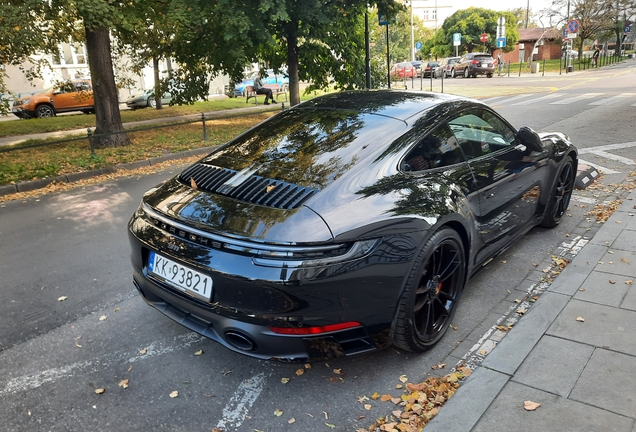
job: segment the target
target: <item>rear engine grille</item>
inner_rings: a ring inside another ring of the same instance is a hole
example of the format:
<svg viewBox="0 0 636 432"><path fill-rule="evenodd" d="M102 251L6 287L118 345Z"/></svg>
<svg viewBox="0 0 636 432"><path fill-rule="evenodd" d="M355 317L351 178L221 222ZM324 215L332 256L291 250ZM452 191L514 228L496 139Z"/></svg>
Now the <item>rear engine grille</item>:
<svg viewBox="0 0 636 432"><path fill-rule="evenodd" d="M224 184L238 173L238 171L206 164L198 163L189 168L180 175L179 180L185 184L190 185L193 179L197 189L230 197L242 201L274 208L285 209L294 209L300 206L319 190L278 180L266 178L256 175L251 175L243 182L231 188Z"/></svg>

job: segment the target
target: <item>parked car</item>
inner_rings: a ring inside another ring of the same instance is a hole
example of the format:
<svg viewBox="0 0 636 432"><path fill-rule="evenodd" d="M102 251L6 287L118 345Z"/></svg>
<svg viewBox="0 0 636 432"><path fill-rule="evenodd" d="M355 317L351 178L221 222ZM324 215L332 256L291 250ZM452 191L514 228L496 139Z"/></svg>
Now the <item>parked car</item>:
<svg viewBox="0 0 636 432"><path fill-rule="evenodd" d="M455 64L459 61L461 57L449 57L442 59L438 67L435 71L435 78L440 78L444 73L446 77L456 77L455 70Z"/></svg>
<svg viewBox="0 0 636 432"><path fill-rule="evenodd" d="M126 105L131 109L135 109L149 107L156 108L156 100L154 96L154 89L150 89L146 90L140 91L130 96L126 101ZM169 105L172 99L171 93L167 92L163 94L161 99L162 105Z"/></svg>
<svg viewBox="0 0 636 432"><path fill-rule="evenodd" d="M489 53L467 53L461 57L461 58L455 65L455 71L456 75L460 75L466 78L471 77L475 78L478 75L485 75L489 78L493 77L495 70L495 61Z"/></svg>
<svg viewBox="0 0 636 432"><path fill-rule="evenodd" d="M267 69L261 79L263 84L274 84L278 83L282 91L288 91L289 85L289 77L285 71L275 73L273 69ZM233 93L235 97L246 96L245 91L245 87L254 85L254 80L258 75L258 71L253 71L244 79L239 83L235 84Z"/></svg>
<svg viewBox="0 0 636 432"><path fill-rule="evenodd" d="M562 51L562 58L566 58L566 56L572 59L575 59L579 57L579 52L575 50L569 49Z"/></svg>
<svg viewBox="0 0 636 432"><path fill-rule="evenodd" d="M59 83L44 90L43 91L21 97L13 101L12 113L22 119L51 117L63 112L80 111L86 113L90 113L94 112L94 101L91 80L75 80Z"/></svg>
<svg viewBox="0 0 636 432"><path fill-rule="evenodd" d="M179 174L145 193L128 225L134 284L144 300L166 316L238 353L262 359L316 361L380 349L393 344L408 351L423 352L440 340L450 325L467 280L536 225L554 227L565 217L577 171L577 150L565 135L556 132L538 134L526 127L517 130L485 103L447 94L384 90L339 92L318 97L281 112L230 141Z"/></svg>
<svg viewBox="0 0 636 432"><path fill-rule="evenodd" d="M435 61L429 61L431 62L426 62L423 66L423 77L430 77L432 76L439 65L439 62Z"/></svg>
<svg viewBox="0 0 636 432"><path fill-rule="evenodd" d="M421 77L422 75L422 61L416 60L418 61L412 61L411 63L415 68L415 77Z"/></svg>
<svg viewBox="0 0 636 432"><path fill-rule="evenodd" d="M390 71L390 76L393 78L402 79L407 78L411 78L416 76L416 70L414 66L409 62L402 62L394 64Z"/></svg>

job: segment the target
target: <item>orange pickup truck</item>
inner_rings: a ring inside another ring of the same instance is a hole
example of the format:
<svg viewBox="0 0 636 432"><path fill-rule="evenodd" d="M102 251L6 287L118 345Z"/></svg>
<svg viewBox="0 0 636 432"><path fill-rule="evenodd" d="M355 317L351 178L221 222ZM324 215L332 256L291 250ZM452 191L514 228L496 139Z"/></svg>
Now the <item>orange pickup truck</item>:
<svg viewBox="0 0 636 432"><path fill-rule="evenodd" d="M12 110L13 114L21 118L26 119L36 117L36 118L51 117L63 112L76 111L81 111L85 113L90 113L94 112L94 101L91 81L87 80L75 80L56 84L49 88L31 95L22 97L14 101Z"/></svg>

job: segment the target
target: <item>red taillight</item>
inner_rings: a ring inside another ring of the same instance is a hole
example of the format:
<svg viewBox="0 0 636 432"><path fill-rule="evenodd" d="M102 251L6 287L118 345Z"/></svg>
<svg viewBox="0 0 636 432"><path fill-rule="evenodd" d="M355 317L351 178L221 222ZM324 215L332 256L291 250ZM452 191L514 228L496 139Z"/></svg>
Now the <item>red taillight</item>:
<svg viewBox="0 0 636 432"><path fill-rule="evenodd" d="M275 333L281 334L294 335L313 335L332 332L361 326L360 322L346 322L342 323L334 324L323 326L318 326L294 328L288 327L278 327L270 326L270 330Z"/></svg>
<svg viewBox="0 0 636 432"><path fill-rule="evenodd" d="M471 64L472 63L473 64L477 64L480 63L476 60L472 60Z"/></svg>

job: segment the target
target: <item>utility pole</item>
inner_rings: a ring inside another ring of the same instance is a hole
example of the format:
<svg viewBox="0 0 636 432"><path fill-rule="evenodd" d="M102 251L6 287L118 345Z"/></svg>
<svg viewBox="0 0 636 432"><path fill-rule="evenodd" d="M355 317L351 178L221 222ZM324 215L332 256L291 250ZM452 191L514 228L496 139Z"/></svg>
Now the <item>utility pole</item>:
<svg viewBox="0 0 636 432"><path fill-rule="evenodd" d="M413 8L413 1L415 0L409 0L410 6L411 36L411 61L415 61L415 55L414 36L414 29Z"/></svg>

